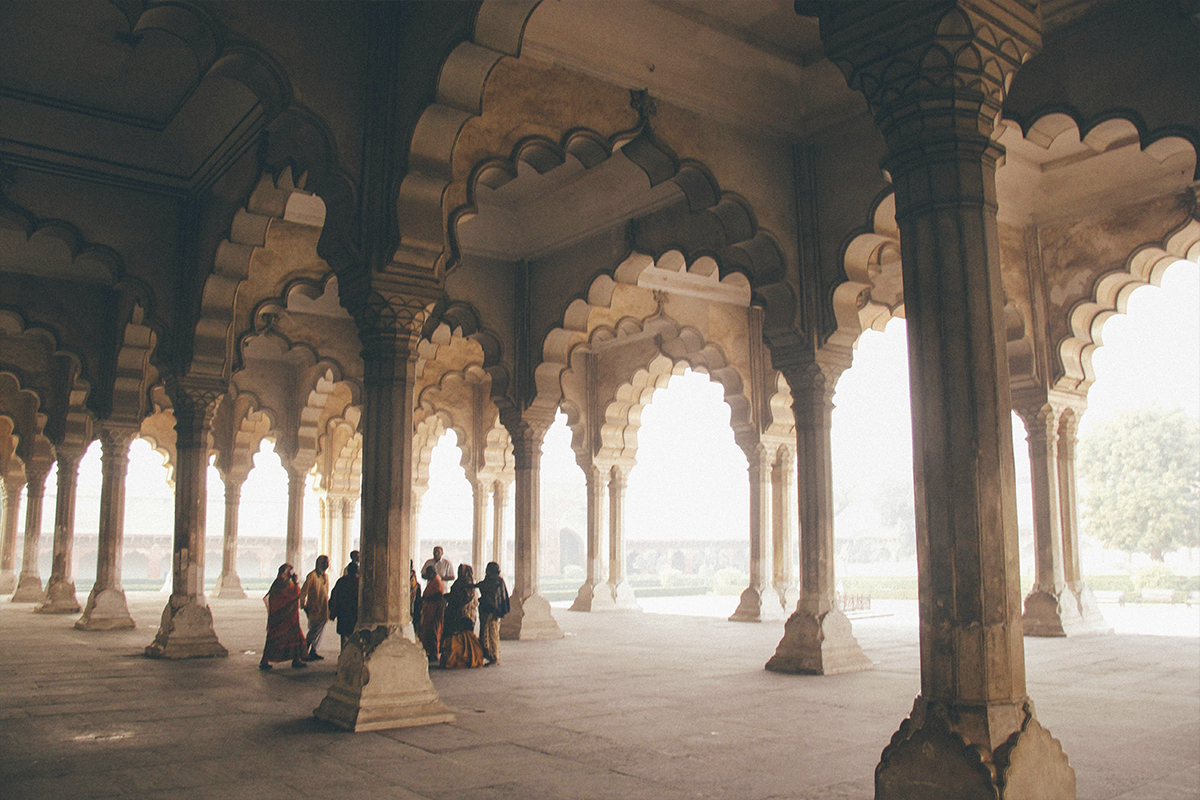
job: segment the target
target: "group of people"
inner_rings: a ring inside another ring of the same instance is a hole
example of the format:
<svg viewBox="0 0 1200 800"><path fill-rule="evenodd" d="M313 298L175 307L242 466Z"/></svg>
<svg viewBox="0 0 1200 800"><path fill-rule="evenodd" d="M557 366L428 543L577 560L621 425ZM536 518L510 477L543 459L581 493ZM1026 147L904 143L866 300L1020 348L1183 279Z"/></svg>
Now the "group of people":
<svg viewBox="0 0 1200 800"><path fill-rule="evenodd" d="M476 583L472 566L460 563L456 571L441 547L434 547L433 556L422 565L421 576L426 582L423 589L410 563L413 626L431 663L446 668L474 668L498 663L500 621L510 610L508 590L496 561L487 565L484 579ZM291 661L292 668L305 668L308 662L324 659L317 651L327 622L334 620L343 645L357 624L359 591L359 551L354 550L344 573L330 592L328 572L329 560L324 554L317 557L314 568L301 585L291 563L281 565L276 578L264 599L268 609L266 641L259 667L269 671L272 662ZM308 623L307 636L300 627L299 609L304 609Z"/></svg>
<svg viewBox="0 0 1200 800"><path fill-rule="evenodd" d="M425 584L423 591L415 570L410 568L410 583L413 606L412 610L414 626L431 664L437 664L444 668L474 668L499 663L499 632L501 619L510 611L509 594L497 563L492 561L486 566L484 579L476 583L473 568L466 564L460 564L457 569L445 558L443 548L435 547L431 558L422 565L421 574ZM475 629L477 621L479 625L478 636Z"/></svg>
<svg viewBox="0 0 1200 800"><path fill-rule="evenodd" d="M359 550L351 551L351 560L330 593L328 576L329 560L325 555L318 556L314 567L301 586L292 565L287 563L280 566L277 576L264 599L268 609L266 642L259 668L265 670L271 669L271 662L291 661L292 668L304 668L309 661L324 660L317 651L326 625L331 620L336 621L336 630L344 643L353 632L358 620L359 580ZM307 635L301 630L299 616L302 607L309 623Z"/></svg>

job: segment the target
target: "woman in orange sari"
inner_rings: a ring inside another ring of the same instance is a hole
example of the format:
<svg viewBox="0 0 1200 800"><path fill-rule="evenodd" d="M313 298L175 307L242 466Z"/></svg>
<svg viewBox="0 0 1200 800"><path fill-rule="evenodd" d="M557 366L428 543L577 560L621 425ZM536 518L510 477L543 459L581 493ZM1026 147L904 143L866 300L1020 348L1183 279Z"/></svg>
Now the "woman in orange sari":
<svg viewBox="0 0 1200 800"><path fill-rule="evenodd" d="M461 563L458 568L457 577L447 596L441 658L441 665L446 669L483 667L483 651L474 631L478 602L472 567Z"/></svg>
<svg viewBox="0 0 1200 800"><path fill-rule="evenodd" d="M426 580L426 585L422 598L421 623L421 641L430 662L435 663L439 661L444 615L446 604L444 593L444 585L432 566L426 566L423 571L422 577Z"/></svg>
<svg viewBox="0 0 1200 800"><path fill-rule="evenodd" d="M306 653L306 640L300 627L299 610L300 589L292 565L285 563L279 569L277 577L265 597L268 606L267 637L259 667L263 670L271 669L271 663L291 660L293 669L307 667L303 660Z"/></svg>

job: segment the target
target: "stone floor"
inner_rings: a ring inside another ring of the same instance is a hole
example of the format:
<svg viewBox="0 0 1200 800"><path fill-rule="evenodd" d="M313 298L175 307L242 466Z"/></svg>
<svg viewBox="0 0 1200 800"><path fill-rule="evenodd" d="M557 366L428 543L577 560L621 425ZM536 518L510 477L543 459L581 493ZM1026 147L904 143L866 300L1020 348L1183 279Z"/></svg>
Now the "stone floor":
<svg viewBox="0 0 1200 800"><path fill-rule="evenodd" d="M480 670L432 673L441 697L458 715L454 724L353 735L328 728L310 716L333 678L334 658L302 671L279 666L265 674L256 669L266 615L261 600L212 601L218 634L231 653L228 659L168 663L139 655L154 634L164 597L131 593L136 631L86 634L72 629L73 616L42 616L6 601L0 609L0 795L7 800L74 798L297 798L301 797L494 799L648 798L869 798L873 792L873 768L919 688L916 632L906 614L855 621L856 634L877 668L869 672L829 677L779 675L762 669L780 637L782 623L745 624L701 617L554 611L567 636L562 641L502 643L502 665ZM1077 771L1079 798L1147 799L1200 798L1200 637L1118 635L1066 640L1026 639L1028 685L1042 723L1059 738Z"/></svg>

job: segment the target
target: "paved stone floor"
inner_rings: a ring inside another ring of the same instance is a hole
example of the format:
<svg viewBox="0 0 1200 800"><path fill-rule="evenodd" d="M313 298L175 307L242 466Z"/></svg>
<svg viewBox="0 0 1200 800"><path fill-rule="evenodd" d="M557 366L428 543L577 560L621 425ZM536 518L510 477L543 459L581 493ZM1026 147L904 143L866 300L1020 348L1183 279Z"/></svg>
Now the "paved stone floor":
<svg viewBox="0 0 1200 800"><path fill-rule="evenodd" d="M742 624L704 617L554 611L568 637L557 642L503 642L501 666L479 670L432 673L441 697L459 715L453 724L354 735L329 728L310 716L333 678L333 657L301 672L280 666L265 674L256 669L266 615L260 600L212 601L218 635L231 652L229 659L168 662L144 659L140 651L153 637L164 596L131 593L136 631L85 634L71 628L75 616L42 616L6 601L0 609L0 796L6 800L76 798L371 798L522 799L869 798L879 754L909 709L919 686L916 631L903 614L855 621L856 635L877 666L870 672L829 677L779 675L762 669L781 635L782 623ZM1169 800L1200 797L1200 638L1120 635L1066 640L1026 639L1028 685L1042 723L1059 738L1077 771L1080 798Z"/></svg>

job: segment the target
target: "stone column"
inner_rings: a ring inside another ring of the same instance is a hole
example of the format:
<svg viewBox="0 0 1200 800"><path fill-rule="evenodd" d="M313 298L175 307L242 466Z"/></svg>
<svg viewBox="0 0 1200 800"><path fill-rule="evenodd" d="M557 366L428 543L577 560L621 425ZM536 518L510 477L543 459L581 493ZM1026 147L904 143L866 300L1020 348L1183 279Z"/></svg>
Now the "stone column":
<svg viewBox="0 0 1200 800"><path fill-rule="evenodd" d="M1078 541L1075 454L1078 423L1083 410L1081 405L1066 409L1060 418L1058 434L1058 457L1057 472L1059 483L1058 495L1060 514L1059 530L1062 540L1063 575L1067 588L1074 597L1078 610L1079 624L1066 630L1067 635L1112 633L1112 628L1104 618L1093 593L1083 580L1080 561L1080 550Z"/></svg>
<svg viewBox="0 0 1200 800"><path fill-rule="evenodd" d="M585 473L587 500L586 578L570 608L576 611L596 611L614 608L612 594L605 579L603 568L604 498L607 480L606 471L594 461L579 464Z"/></svg>
<svg viewBox="0 0 1200 800"><path fill-rule="evenodd" d="M19 480L7 476L3 478L4 512L0 543L0 594L8 594L14 591L17 585L17 578L15 570L15 552L22 490L25 485L23 474Z"/></svg>
<svg viewBox="0 0 1200 800"><path fill-rule="evenodd" d="M773 541L773 577L774 585L781 598L782 608L786 610L796 609L799 599L799 589L796 577L797 548L791 499L795 492L795 459L791 450L781 446L771 472L772 527Z"/></svg>
<svg viewBox="0 0 1200 800"><path fill-rule="evenodd" d="M135 624L130 615L121 581L122 568L121 561L125 504L125 493L129 446L139 433L138 426L107 422L101 424L99 433L102 447L102 486L101 490L96 579L88 598L81 618L74 623L79 630L107 630L133 628Z"/></svg>
<svg viewBox="0 0 1200 800"><path fill-rule="evenodd" d="M342 496L340 510L340 532L341 552L345 565L350 562L350 553L352 549L354 512L356 498L352 496Z"/></svg>
<svg viewBox="0 0 1200 800"><path fill-rule="evenodd" d="M765 445L760 441L746 448L749 483L749 534L750 538L749 557L749 586L741 595L738 607L728 620L755 622L783 617L782 602L770 578L770 550L767 545L770 531L770 511L769 496L771 467Z"/></svg>
<svg viewBox="0 0 1200 800"><path fill-rule="evenodd" d="M863 653L852 632L850 621L836 605L834 563L834 536L831 441L832 398L837 378L849 363L849 354L828 357L829 364L788 365L782 370L791 387L797 440L801 588L797 607L785 624L785 631L774 656L766 664L767 669L788 673L832 674L869 669L873 664Z"/></svg>
<svg viewBox="0 0 1200 800"><path fill-rule="evenodd" d="M10 602L38 602L43 598L43 593L38 564L42 517L42 511L45 481L53 461L48 458L31 458L26 465L26 524L24 538L22 568L19 575L16 589Z"/></svg>
<svg viewBox="0 0 1200 800"><path fill-rule="evenodd" d="M311 566L302 564L303 554L303 508L306 471L293 465L287 465L288 481L288 504L285 555L286 562L292 564L298 574L305 575Z"/></svg>
<svg viewBox="0 0 1200 800"><path fill-rule="evenodd" d="M522 417L508 426L514 446L516 551L511 594L511 611L503 620L501 626L501 639L542 639L561 638L563 634L553 617L548 601L539 594L540 504L540 460L542 440L552 421L547 415L526 411Z"/></svg>
<svg viewBox="0 0 1200 800"><path fill-rule="evenodd" d="M489 495L488 482L477 478L471 482L473 491L471 564L476 575L476 580L482 580L484 569L486 565L485 556L485 544Z"/></svg>
<svg viewBox="0 0 1200 800"><path fill-rule="evenodd" d="M627 484L627 470L623 466L613 466L610 472L608 485L609 503L609 565L608 588L612 595L615 609L640 610L633 589L626 580L626 567L624 527L624 497Z"/></svg>
<svg viewBox="0 0 1200 800"><path fill-rule="evenodd" d="M492 495L494 515L493 522L492 560L496 562L503 571L504 543L503 535L504 529L504 513L507 500L507 487L502 481L498 480L493 483Z"/></svg>
<svg viewBox="0 0 1200 800"><path fill-rule="evenodd" d="M336 678L314 714L318 718L352 731L385 729L453 721L454 715L440 700L428 674L428 662L423 648L414 640L409 601L409 565L415 521L413 505L413 417L417 345L425 310L425 300L394 295L389 301L372 294L382 309L360 310L360 335L364 344L363 442L360 598L358 627L341 649Z"/></svg>
<svg viewBox="0 0 1200 800"><path fill-rule="evenodd" d="M204 594L204 557L206 522L206 484L208 460L208 434L212 411L225 386L215 381L197 381L176 386L172 397L176 428L175 510L171 592L155 639L145 650L146 657L175 659L198 657L223 657L229 654L217 639L213 626L212 615Z"/></svg>
<svg viewBox="0 0 1200 800"><path fill-rule="evenodd" d="M64 445L56 448L58 464L57 476L58 480L55 514L55 530L53 544L52 571L48 580L44 596L34 609L36 613L71 614L80 612L80 608L73 579L73 544L78 473L79 463L86 451L86 445Z"/></svg>
<svg viewBox="0 0 1200 800"><path fill-rule="evenodd" d="M916 797L1075 797L1075 775L1059 744L1039 725L1026 692L1011 427L1011 402L996 217L995 170L1002 151L990 138L1008 82L1022 60L1040 47L1040 14L1035 6L976 0L925 4L824 6L821 21L826 54L846 75L851 87L864 93L886 145L884 165L893 180L901 247L912 400L920 620L921 690L911 714L883 752L875 773L876 800Z"/></svg>
<svg viewBox="0 0 1200 800"><path fill-rule="evenodd" d="M246 595L240 581L237 569L238 534L240 503L242 480L228 476L224 481L225 491L223 544L222 557L222 569L214 589L214 596L223 599L244 599Z"/></svg>

